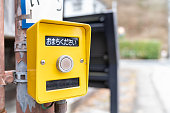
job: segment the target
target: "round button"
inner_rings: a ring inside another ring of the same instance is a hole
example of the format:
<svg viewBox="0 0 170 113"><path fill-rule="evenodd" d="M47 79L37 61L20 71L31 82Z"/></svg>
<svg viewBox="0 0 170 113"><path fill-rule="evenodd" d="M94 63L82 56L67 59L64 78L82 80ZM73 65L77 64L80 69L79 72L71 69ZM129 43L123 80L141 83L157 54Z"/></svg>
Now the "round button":
<svg viewBox="0 0 170 113"><path fill-rule="evenodd" d="M60 56L57 61L57 66L58 70L64 73L71 71L73 67L73 61L71 57L66 55L62 55L64 56Z"/></svg>

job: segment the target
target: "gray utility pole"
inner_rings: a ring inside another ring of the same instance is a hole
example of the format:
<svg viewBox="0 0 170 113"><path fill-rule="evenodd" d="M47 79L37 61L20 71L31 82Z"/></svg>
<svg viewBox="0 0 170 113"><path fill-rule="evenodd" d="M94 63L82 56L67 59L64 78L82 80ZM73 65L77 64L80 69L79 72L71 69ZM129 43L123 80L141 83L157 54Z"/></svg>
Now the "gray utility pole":
<svg viewBox="0 0 170 113"><path fill-rule="evenodd" d="M16 65L16 69L15 82L17 83L17 87L16 106L16 113L65 113L66 111L67 105L66 100L60 101L55 103L54 105L47 109L43 109L42 105L39 104L28 95L27 90L27 54L26 30L28 29L22 29L22 19L25 19L30 16L31 18L31 15L22 15L21 8L21 0L15 0L15 16L16 14L15 23L15 53ZM51 103L47 103L43 106L47 107L53 104ZM5 107L3 106L2 106L3 108ZM0 87L1 89L1 85ZM0 96L1 98L1 94ZM2 101L4 101L3 99ZM0 107L1 109L1 105Z"/></svg>
<svg viewBox="0 0 170 113"><path fill-rule="evenodd" d="M26 37L26 30L28 29L22 29L22 27L21 22L25 15L22 15L21 10L21 0L15 0L15 16L16 14L15 23L15 49L16 67L16 75L15 81L17 84L17 88L16 105L16 113L54 113L54 107L49 108L51 109L44 110L42 109L41 105L37 103L28 95L27 90L27 54Z"/></svg>

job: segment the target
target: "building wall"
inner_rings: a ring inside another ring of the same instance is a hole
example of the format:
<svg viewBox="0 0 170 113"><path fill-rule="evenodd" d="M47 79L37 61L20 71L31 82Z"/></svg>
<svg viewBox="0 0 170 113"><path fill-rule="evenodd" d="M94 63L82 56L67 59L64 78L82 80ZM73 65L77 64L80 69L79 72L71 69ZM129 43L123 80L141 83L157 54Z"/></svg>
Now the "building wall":
<svg viewBox="0 0 170 113"><path fill-rule="evenodd" d="M4 0L4 31L5 37L14 37L15 35L15 6L14 8L15 3L13 2L16 0Z"/></svg>
<svg viewBox="0 0 170 113"><path fill-rule="evenodd" d="M86 15L98 13L104 12L106 10L106 6L101 2L97 0L65 0L64 7L64 16L66 17L70 17L77 16Z"/></svg>

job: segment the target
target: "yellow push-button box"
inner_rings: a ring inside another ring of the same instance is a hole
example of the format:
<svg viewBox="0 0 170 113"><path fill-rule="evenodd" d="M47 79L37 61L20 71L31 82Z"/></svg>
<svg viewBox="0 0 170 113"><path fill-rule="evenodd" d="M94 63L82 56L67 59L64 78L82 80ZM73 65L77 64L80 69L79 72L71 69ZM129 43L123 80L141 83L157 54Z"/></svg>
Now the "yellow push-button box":
<svg viewBox="0 0 170 113"><path fill-rule="evenodd" d="M45 20L41 20L35 24L27 30L27 70L28 90L28 94L33 98L40 104L45 103L62 100L75 97L81 96L86 94L88 87L89 62L90 51L91 29L89 25L85 24L76 23L60 21Z"/></svg>

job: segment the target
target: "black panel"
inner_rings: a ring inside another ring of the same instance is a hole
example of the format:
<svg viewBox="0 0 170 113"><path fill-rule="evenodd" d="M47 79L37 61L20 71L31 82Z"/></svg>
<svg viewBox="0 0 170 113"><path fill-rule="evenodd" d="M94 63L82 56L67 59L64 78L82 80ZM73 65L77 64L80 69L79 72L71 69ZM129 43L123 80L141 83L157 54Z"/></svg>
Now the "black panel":
<svg viewBox="0 0 170 113"><path fill-rule="evenodd" d="M119 60L117 40L117 27L116 14L112 12L108 13L89 15L76 17L66 18L64 20L76 22L87 23L92 27L91 47L90 64L89 87L93 87L104 88L109 88L111 91L111 108L111 113L118 113L118 88L117 90L118 85L117 81L118 71L118 60Z"/></svg>
<svg viewBox="0 0 170 113"><path fill-rule="evenodd" d="M48 46L79 46L79 38L71 37L65 37L51 36L45 36L45 45Z"/></svg>
<svg viewBox="0 0 170 113"><path fill-rule="evenodd" d="M104 21L106 17L105 18L105 14L97 14L95 15L79 16L80 17L65 18L64 20L76 22L81 22L90 24L90 25L92 29L91 47L90 60L90 72L108 72L109 64L108 55L107 40L105 34L105 28L104 30L105 25Z"/></svg>
<svg viewBox="0 0 170 113"><path fill-rule="evenodd" d="M90 24L90 25L92 29L91 45L90 64L90 72L96 73L97 74L102 73L106 73L104 76L107 78L109 78L109 74L111 62L112 62L114 59L115 65L117 63L115 60L117 60L117 55L114 50L110 50L110 48L112 48L117 49L115 43L115 42L111 40L113 39L114 41L116 37L116 35L114 32L113 25L114 27L113 20L114 22L113 13L106 13L102 14L98 14L83 16L76 17L66 18L63 20L69 21L85 23ZM93 78L95 79L91 80L92 77L91 78L90 76L89 84L91 86L100 86L98 87L102 86L98 84L101 83L103 86L108 88L109 86L104 83L104 82L98 81L98 77L99 75L95 76L93 76ZM110 30L108 31L106 27L106 26L110 26ZM107 79L104 79L106 83L108 83ZM112 41L113 42L108 43L108 40ZM110 36L109 38L107 35L108 33ZM97 83L97 85L92 85L96 83ZM105 21L108 19L109 18L109 21ZM110 16L108 17L108 15L112 15ZM89 75L92 76L91 74ZM110 37L111 39L109 39ZM114 52L114 56L113 54ZM110 58L112 59L109 59Z"/></svg>
<svg viewBox="0 0 170 113"><path fill-rule="evenodd" d="M107 70L108 66L108 56L107 52L108 53L106 44L106 40L104 32L92 32L91 46L90 63L90 72L105 72Z"/></svg>
<svg viewBox="0 0 170 113"><path fill-rule="evenodd" d="M60 80L46 81L46 89L47 91L52 90L62 89L67 88L75 87L79 86L79 78L73 78L69 79L64 79Z"/></svg>

